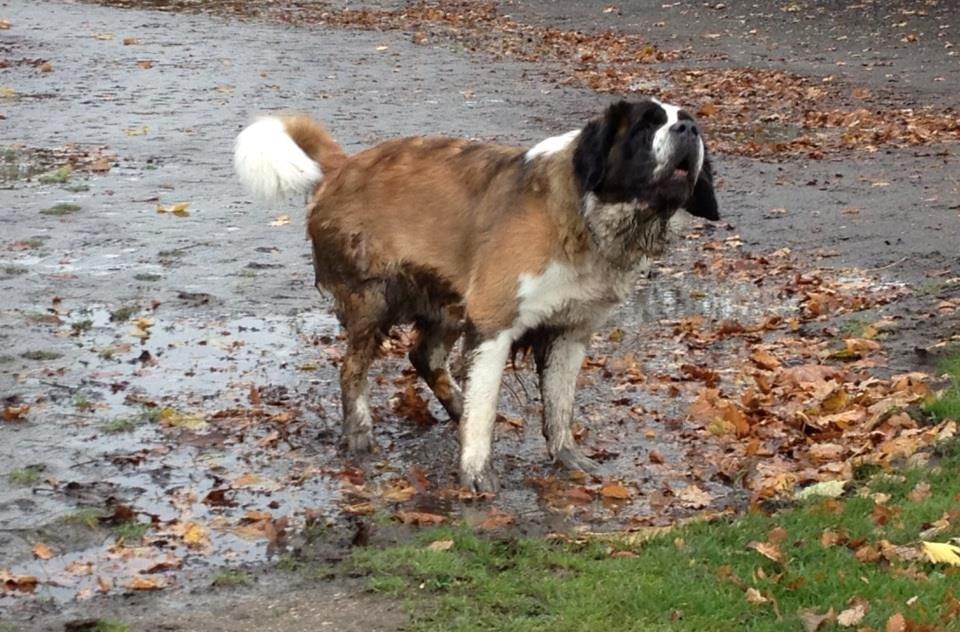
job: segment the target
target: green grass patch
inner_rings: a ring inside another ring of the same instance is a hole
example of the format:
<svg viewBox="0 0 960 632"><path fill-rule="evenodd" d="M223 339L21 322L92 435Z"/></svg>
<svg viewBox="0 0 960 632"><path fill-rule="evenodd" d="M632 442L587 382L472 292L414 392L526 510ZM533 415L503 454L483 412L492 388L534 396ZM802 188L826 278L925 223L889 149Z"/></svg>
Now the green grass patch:
<svg viewBox="0 0 960 632"><path fill-rule="evenodd" d="M62 216L74 213L81 209L80 205L73 203L60 203L46 209L41 210L39 214L54 216Z"/></svg>
<svg viewBox="0 0 960 632"><path fill-rule="evenodd" d="M21 357L25 359L37 361L49 361L58 359L62 357L62 353L45 350L32 350L22 353Z"/></svg>
<svg viewBox="0 0 960 632"><path fill-rule="evenodd" d="M132 316L138 312L140 308L135 305L129 305L125 306L122 306L110 312L110 316L109 318L111 322L124 322L129 320Z"/></svg>
<svg viewBox="0 0 960 632"><path fill-rule="evenodd" d="M14 356L6 355L0 355L0 364L6 364L13 363L16 359Z"/></svg>
<svg viewBox="0 0 960 632"><path fill-rule="evenodd" d="M22 468L19 468L12 471L8 474L8 480L12 485L27 486L35 484L40 478L41 474L45 468L38 465L33 465Z"/></svg>
<svg viewBox="0 0 960 632"><path fill-rule="evenodd" d="M100 619L96 621L89 627L83 628L84 632L130 632L130 626L120 621Z"/></svg>
<svg viewBox="0 0 960 632"><path fill-rule="evenodd" d="M132 521L128 521L115 525L112 529L114 533L118 538L122 538L126 542L135 542L140 541L149 529L151 524L144 522Z"/></svg>
<svg viewBox="0 0 960 632"><path fill-rule="evenodd" d="M90 186L83 182L76 182L70 183L62 187L64 190L75 193L80 192L86 192L90 190Z"/></svg>
<svg viewBox="0 0 960 632"><path fill-rule="evenodd" d="M366 573L368 589L409 599L414 630L688 630L692 631L801 630L800 611L807 608L819 613L844 611L855 597L869 601L870 608L856 628L883 630L889 617L901 612L912 625L947 630L955 617L958 569L889 552L898 545L915 554L923 531L956 509L960 485L960 442L953 442L932 460L933 466L872 477L838 499L814 499L769 516L759 512L730 520L689 525L642 542L604 540L581 543L525 538L496 541L462 529L426 530L419 543L394 547L355 549L347 563L350 573ZM960 534L960 519L942 531L925 537L942 543ZM774 542L782 561L768 559L749 544ZM426 544L439 539L454 540L450 550L428 550ZM750 603L748 595L759 595L763 603ZM930 490L917 494L920 482Z"/></svg>
<svg viewBox="0 0 960 632"><path fill-rule="evenodd" d="M79 411L83 412L87 412L94 409L95 403L92 401L81 395L74 398L74 407Z"/></svg>
<svg viewBox="0 0 960 632"><path fill-rule="evenodd" d="M104 423L102 429L105 433L115 434L131 432L141 423L140 417L134 416L126 416L112 419Z"/></svg>
<svg viewBox="0 0 960 632"><path fill-rule="evenodd" d="M185 255L187 251L184 249L173 249L169 250L162 250L158 252L158 257L161 259L173 259L181 257Z"/></svg>
<svg viewBox="0 0 960 632"><path fill-rule="evenodd" d="M0 272L2 275L0 278L10 278L28 273L28 269L24 267L20 266L5 266L0 268Z"/></svg>
<svg viewBox="0 0 960 632"><path fill-rule="evenodd" d="M133 278L138 281L147 282L156 282L162 280L162 275L150 273L139 273L135 274Z"/></svg>
<svg viewBox="0 0 960 632"><path fill-rule="evenodd" d="M63 516L62 521L67 524L83 526L90 529L94 529L98 528L101 514L96 508L90 507L77 507L75 510Z"/></svg>
<svg viewBox="0 0 960 632"><path fill-rule="evenodd" d="M923 407L926 412L937 420L948 419L960 420L960 352L955 352L947 356L938 363L938 369L949 377L950 382L946 389L936 397L924 403Z"/></svg>
<svg viewBox="0 0 960 632"><path fill-rule="evenodd" d="M236 569L224 569L215 574L212 581L212 585L219 587L229 587L246 586L251 583L251 577L244 571Z"/></svg>
<svg viewBox="0 0 960 632"><path fill-rule="evenodd" d="M71 328L73 335L78 335L85 332L90 330L93 326L93 322L90 318L78 321L71 323Z"/></svg>
<svg viewBox="0 0 960 632"><path fill-rule="evenodd" d="M37 178L38 182L45 184L62 184L68 182L73 172L73 168L69 165L65 165L38 175Z"/></svg>

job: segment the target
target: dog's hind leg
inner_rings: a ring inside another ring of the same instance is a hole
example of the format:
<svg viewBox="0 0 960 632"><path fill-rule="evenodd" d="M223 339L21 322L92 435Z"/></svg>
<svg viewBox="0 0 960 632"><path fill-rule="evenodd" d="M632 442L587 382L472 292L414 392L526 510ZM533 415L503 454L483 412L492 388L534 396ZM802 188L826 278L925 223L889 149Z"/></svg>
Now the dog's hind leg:
<svg viewBox="0 0 960 632"><path fill-rule="evenodd" d="M452 377L447 363L452 348L461 335L462 328L459 322L446 318L440 320L418 321L416 327L419 335L418 342L409 354L409 359L419 375L429 386L452 420L457 421L461 418L463 411L463 397L460 389Z"/></svg>
<svg viewBox="0 0 960 632"><path fill-rule="evenodd" d="M377 354L380 332L383 326L387 311L383 292L380 286L376 284L337 299L338 314L347 334L348 348L341 364L340 381L343 414L342 437L341 441L350 452L370 452L376 447L372 429L372 415L368 399L368 371Z"/></svg>
<svg viewBox="0 0 960 632"><path fill-rule="evenodd" d="M588 335L577 332L563 332L538 342L534 349L543 403L543 433L547 441L548 452L553 460L568 468L592 472L597 469L597 464L591 459L582 454L576 444L571 430L576 382L585 354Z"/></svg>

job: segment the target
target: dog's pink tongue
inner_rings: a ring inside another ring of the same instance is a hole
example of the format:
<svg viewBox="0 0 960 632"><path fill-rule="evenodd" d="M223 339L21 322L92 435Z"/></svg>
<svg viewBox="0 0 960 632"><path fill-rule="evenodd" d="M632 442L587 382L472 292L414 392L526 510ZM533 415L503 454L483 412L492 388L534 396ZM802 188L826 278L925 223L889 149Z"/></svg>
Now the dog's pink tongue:
<svg viewBox="0 0 960 632"><path fill-rule="evenodd" d="M674 178L685 178L688 176L688 172L686 169L680 168L676 168L673 174Z"/></svg>

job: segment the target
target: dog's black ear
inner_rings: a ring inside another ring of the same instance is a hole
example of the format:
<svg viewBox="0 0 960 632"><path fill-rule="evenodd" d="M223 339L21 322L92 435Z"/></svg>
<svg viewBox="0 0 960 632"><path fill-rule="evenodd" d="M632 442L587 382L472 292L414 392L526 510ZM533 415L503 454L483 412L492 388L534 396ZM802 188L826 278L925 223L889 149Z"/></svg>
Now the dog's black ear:
<svg viewBox="0 0 960 632"><path fill-rule="evenodd" d="M603 181L611 148L618 132L629 124L630 105L624 100L610 106L602 119L591 121L580 133L574 153L574 172L583 193L596 190Z"/></svg>
<svg viewBox="0 0 960 632"><path fill-rule="evenodd" d="M691 214L712 221L716 221L720 219L717 202L713 186L713 175L712 166L709 158L705 156L700 173L691 196L684 208Z"/></svg>

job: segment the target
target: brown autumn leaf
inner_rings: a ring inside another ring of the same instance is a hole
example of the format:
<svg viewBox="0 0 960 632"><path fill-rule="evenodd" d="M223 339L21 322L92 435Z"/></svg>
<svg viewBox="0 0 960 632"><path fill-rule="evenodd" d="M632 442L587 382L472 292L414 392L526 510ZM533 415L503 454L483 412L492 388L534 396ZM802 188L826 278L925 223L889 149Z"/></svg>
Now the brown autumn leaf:
<svg viewBox="0 0 960 632"><path fill-rule="evenodd" d="M712 116L716 113L717 109L716 105L712 103L704 103L698 108L697 112L697 116L705 118Z"/></svg>
<svg viewBox="0 0 960 632"><path fill-rule="evenodd" d="M798 616L803 626L804 632L818 632L824 625L833 622L836 618L836 614L832 608L823 614L818 614L814 609L802 609L798 611Z"/></svg>
<svg viewBox="0 0 960 632"><path fill-rule="evenodd" d="M32 593L37 588L38 581L35 576L27 575L13 575L0 567L0 588L11 591L16 591Z"/></svg>
<svg viewBox="0 0 960 632"><path fill-rule="evenodd" d="M753 587L748 587L745 592L746 601L752 605L761 605L769 602L769 600L757 589Z"/></svg>
<svg viewBox="0 0 960 632"><path fill-rule="evenodd" d="M37 67L38 72L43 73L49 73L53 71L53 65L49 62L44 62Z"/></svg>
<svg viewBox="0 0 960 632"><path fill-rule="evenodd" d="M122 42L124 46L136 45L140 43L139 39L135 37L125 37Z"/></svg>
<svg viewBox="0 0 960 632"><path fill-rule="evenodd" d="M767 350L757 350L750 356L750 360L762 368L768 370L775 370L781 366L781 362Z"/></svg>
<svg viewBox="0 0 960 632"><path fill-rule="evenodd" d="M96 580L97 585L99 592L105 593L109 591L112 587L112 581L108 578L102 576L98 576Z"/></svg>
<svg viewBox="0 0 960 632"><path fill-rule="evenodd" d="M620 483L609 483L602 486L600 492L601 496L608 499L621 500L628 500L631 496L629 490Z"/></svg>
<svg viewBox="0 0 960 632"><path fill-rule="evenodd" d="M185 527L183 533L183 538L186 544L192 548L202 548L210 544L208 535L206 529L201 525L195 522L190 522Z"/></svg>
<svg viewBox="0 0 960 632"><path fill-rule="evenodd" d="M920 481L911 491L907 493L907 499L913 502L920 502L930 497L931 491L930 484L925 481Z"/></svg>
<svg viewBox="0 0 960 632"><path fill-rule="evenodd" d="M779 564L784 564L784 557L778 545L768 542L761 542L753 541L748 544L748 548L753 549L765 557Z"/></svg>
<svg viewBox="0 0 960 632"><path fill-rule="evenodd" d="M25 404L15 405L4 407L3 417L4 421L10 422L17 421L22 421L25 416L30 409L30 405Z"/></svg>
<svg viewBox="0 0 960 632"><path fill-rule="evenodd" d="M492 506L484 520L477 525L477 528L481 530L492 530L515 523L512 515L500 510Z"/></svg>
<svg viewBox="0 0 960 632"><path fill-rule="evenodd" d="M48 560L54 557L54 553L52 549L47 545L42 543L36 543L32 548L32 552L35 557L42 560Z"/></svg>
<svg viewBox="0 0 960 632"><path fill-rule="evenodd" d="M166 581L161 577L152 577L134 576L127 586L135 591L150 591L162 589L166 587Z"/></svg>
<svg viewBox="0 0 960 632"><path fill-rule="evenodd" d="M142 69L150 69L154 67L154 62L151 60L141 60L137 62L137 66Z"/></svg>
<svg viewBox="0 0 960 632"><path fill-rule="evenodd" d="M691 484L678 491L677 496L680 500L683 506L691 508L700 508L708 506L713 500L713 496L709 493L695 485Z"/></svg>
<svg viewBox="0 0 960 632"><path fill-rule="evenodd" d="M393 517L406 525L419 525L417 526L441 524L447 520L446 516L426 512L408 511L398 511Z"/></svg>
<svg viewBox="0 0 960 632"><path fill-rule="evenodd" d="M841 544L846 538L843 534L829 529L825 529L820 536L820 542L822 547L827 548Z"/></svg>
<svg viewBox="0 0 960 632"><path fill-rule="evenodd" d="M884 632L906 632L907 626L905 618L903 614L898 612L890 616L886 622L884 629Z"/></svg>
<svg viewBox="0 0 960 632"><path fill-rule="evenodd" d="M859 625L865 616L869 608L869 604L865 599L859 598L854 598L851 603L849 608L840 612L837 617L837 623L843 627L853 627Z"/></svg>
<svg viewBox="0 0 960 632"><path fill-rule="evenodd" d="M432 551L445 551L451 549L454 545L454 541L450 539L446 539L442 540L437 540L430 543L426 548Z"/></svg>
<svg viewBox="0 0 960 632"><path fill-rule="evenodd" d="M863 563L870 563L875 562L880 559L881 554L877 546L870 544L864 544L855 550L855 555L856 559Z"/></svg>
<svg viewBox="0 0 960 632"><path fill-rule="evenodd" d="M9 20L5 19L0 19L0 30L6 30L10 28L11 27L11 23Z"/></svg>
<svg viewBox="0 0 960 632"><path fill-rule="evenodd" d="M632 551L628 550L615 550L610 553L610 558L634 558L638 557L636 553Z"/></svg>

